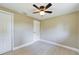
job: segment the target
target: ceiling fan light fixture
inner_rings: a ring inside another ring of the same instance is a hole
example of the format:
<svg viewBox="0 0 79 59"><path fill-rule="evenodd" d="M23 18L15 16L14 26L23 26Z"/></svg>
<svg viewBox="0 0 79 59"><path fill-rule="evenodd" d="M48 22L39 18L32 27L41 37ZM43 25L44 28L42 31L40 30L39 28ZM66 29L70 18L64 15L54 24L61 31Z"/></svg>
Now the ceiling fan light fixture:
<svg viewBox="0 0 79 59"><path fill-rule="evenodd" d="M35 13L33 14L38 13L42 16L46 14L47 13L51 14L53 12L51 11L46 11L48 8L52 6L52 5L53 4L49 3L45 6L40 6L38 7L37 5L33 4L33 6L39 11L33 12Z"/></svg>
<svg viewBox="0 0 79 59"><path fill-rule="evenodd" d="M45 12L44 11L40 11L40 15L43 15L41 16L45 15Z"/></svg>

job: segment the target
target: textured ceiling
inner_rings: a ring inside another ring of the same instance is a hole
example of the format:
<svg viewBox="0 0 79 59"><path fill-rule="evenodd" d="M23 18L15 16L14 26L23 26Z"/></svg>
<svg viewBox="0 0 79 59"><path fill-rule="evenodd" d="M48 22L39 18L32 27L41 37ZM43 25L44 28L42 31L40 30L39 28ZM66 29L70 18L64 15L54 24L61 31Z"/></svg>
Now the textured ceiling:
<svg viewBox="0 0 79 59"><path fill-rule="evenodd" d="M37 20L41 20L46 19L48 18L57 16L62 15L69 13L74 12L79 10L79 4L77 3L52 3L53 5L47 10L52 10L54 12L51 14L45 14L44 16L40 16L39 13L35 14L33 14L33 10L34 11L38 10L31 5L36 4L38 6L45 5L46 7L47 3L0 3L0 6L2 6L16 11L22 13L24 13L29 16L36 18Z"/></svg>

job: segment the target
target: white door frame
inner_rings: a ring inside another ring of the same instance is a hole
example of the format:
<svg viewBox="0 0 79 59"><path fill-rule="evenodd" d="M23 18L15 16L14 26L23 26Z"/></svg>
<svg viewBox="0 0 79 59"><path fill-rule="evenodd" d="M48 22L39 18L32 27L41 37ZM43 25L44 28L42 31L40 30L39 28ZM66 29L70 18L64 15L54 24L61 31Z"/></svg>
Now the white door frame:
<svg viewBox="0 0 79 59"><path fill-rule="evenodd" d="M40 40L40 21L36 20L34 20L33 23L33 40L36 41ZM38 27L37 28L37 26L38 26Z"/></svg>
<svg viewBox="0 0 79 59"><path fill-rule="evenodd" d="M10 15L11 15L11 50L13 50L14 46L14 14L13 13L2 10L0 10L0 12Z"/></svg>

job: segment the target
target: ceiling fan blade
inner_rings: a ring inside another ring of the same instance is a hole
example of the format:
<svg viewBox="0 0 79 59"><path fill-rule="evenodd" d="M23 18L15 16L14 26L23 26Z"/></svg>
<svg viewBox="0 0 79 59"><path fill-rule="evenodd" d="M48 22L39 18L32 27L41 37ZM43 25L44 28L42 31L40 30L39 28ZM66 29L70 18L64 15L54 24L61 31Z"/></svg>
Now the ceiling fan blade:
<svg viewBox="0 0 79 59"><path fill-rule="evenodd" d="M51 6L53 5L50 3L44 8L47 9Z"/></svg>
<svg viewBox="0 0 79 59"><path fill-rule="evenodd" d="M34 7L38 9L40 8L34 4L33 5Z"/></svg>
<svg viewBox="0 0 79 59"><path fill-rule="evenodd" d="M34 13L39 13L39 11L35 12L32 13L36 14Z"/></svg>
<svg viewBox="0 0 79 59"><path fill-rule="evenodd" d="M52 11L44 11L47 13L52 13Z"/></svg>

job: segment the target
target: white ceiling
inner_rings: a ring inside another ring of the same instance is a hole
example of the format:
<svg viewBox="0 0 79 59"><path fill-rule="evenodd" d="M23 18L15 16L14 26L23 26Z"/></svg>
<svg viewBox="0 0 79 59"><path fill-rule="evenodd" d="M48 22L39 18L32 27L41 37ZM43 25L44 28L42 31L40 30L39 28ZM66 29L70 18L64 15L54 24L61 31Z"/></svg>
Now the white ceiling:
<svg viewBox="0 0 79 59"><path fill-rule="evenodd" d="M79 4L77 3L52 3L53 5L47 10L50 10L54 12L51 14L45 14L44 16L40 16L38 12L38 14L33 14L33 11L38 10L36 8L31 5L36 4L38 6L45 5L46 7L47 3L0 3L0 6L2 6L16 11L22 13L24 13L29 16L33 17L39 20L46 19L48 18L57 16L62 15L69 13L74 12L79 10Z"/></svg>

